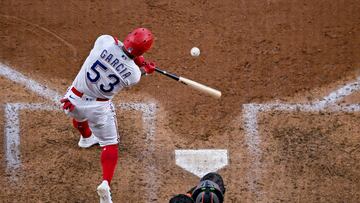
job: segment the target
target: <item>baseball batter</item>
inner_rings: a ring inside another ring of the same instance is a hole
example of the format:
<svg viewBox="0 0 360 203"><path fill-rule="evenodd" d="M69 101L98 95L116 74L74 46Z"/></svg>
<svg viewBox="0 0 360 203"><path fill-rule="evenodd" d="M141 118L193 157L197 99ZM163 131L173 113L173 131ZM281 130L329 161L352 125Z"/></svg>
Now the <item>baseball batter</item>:
<svg viewBox="0 0 360 203"><path fill-rule="evenodd" d="M111 203L110 185L117 164L118 156L118 146L119 138L115 108L111 101L115 94L124 88L129 87L138 83L142 75L150 74L154 72L155 68L155 64L151 62L147 62L142 55L151 48L154 38L152 33L147 28L138 28L131 32L125 39L123 43L116 38L109 35L102 35L96 39L94 46L89 55L86 59L74 81L61 101L62 107L67 115L73 118L73 125L80 133L79 147L86 148L96 144L100 145L102 149L101 154L101 161L103 177L103 181L97 188L97 192L100 197L100 203Z"/></svg>

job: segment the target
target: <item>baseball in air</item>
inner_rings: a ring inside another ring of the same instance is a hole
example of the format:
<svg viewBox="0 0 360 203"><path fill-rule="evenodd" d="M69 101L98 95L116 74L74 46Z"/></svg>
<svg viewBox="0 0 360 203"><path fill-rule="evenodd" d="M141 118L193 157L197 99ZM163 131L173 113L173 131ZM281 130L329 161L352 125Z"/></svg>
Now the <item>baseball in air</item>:
<svg viewBox="0 0 360 203"><path fill-rule="evenodd" d="M193 57L196 57L200 55L200 49L196 47L193 47L190 52Z"/></svg>

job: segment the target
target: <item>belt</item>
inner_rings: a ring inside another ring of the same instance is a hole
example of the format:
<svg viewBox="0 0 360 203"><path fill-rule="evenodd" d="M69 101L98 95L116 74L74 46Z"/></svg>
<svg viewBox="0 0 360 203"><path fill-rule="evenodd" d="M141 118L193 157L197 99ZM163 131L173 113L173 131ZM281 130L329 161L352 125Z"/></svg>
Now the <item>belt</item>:
<svg viewBox="0 0 360 203"><path fill-rule="evenodd" d="M72 87L71 90L74 94L81 98L81 97L85 94L79 91L74 87ZM109 99L100 98L96 98L96 101L108 101Z"/></svg>

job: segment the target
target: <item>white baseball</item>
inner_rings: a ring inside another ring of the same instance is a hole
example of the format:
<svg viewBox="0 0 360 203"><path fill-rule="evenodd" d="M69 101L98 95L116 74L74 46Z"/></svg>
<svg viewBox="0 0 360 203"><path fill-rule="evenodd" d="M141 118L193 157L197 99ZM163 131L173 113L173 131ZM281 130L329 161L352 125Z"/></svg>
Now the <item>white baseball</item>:
<svg viewBox="0 0 360 203"><path fill-rule="evenodd" d="M193 47L190 52L192 56L196 57L200 55L200 49L196 47Z"/></svg>

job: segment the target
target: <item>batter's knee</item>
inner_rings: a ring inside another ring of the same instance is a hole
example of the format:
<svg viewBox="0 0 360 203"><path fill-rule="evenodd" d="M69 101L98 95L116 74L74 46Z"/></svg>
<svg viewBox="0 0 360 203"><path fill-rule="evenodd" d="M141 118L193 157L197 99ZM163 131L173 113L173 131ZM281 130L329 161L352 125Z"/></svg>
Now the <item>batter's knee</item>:
<svg viewBox="0 0 360 203"><path fill-rule="evenodd" d="M103 147L112 145L116 145L120 142L119 141L117 137L113 137L111 138L97 138L99 139L99 143L100 147Z"/></svg>

